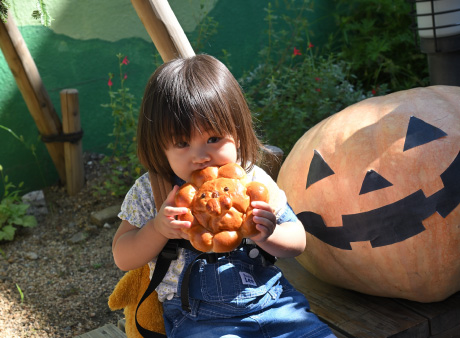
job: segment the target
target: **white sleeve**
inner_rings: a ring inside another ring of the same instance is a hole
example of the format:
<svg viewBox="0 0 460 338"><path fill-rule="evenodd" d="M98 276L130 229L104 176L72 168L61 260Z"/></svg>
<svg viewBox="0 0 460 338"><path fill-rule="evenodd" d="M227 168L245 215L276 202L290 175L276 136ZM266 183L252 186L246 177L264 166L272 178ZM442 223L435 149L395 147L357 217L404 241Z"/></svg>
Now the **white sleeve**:
<svg viewBox="0 0 460 338"><path fill-rule="evenodd" d="M287 198L283 190L280 189L277 184L264 170L257 166L254 166L253 170L248 173L252 181L256 181L264 184L267 188L269 192L269 205L273 208L275 215L277 219L284 213L287 206Z"/></svg>
<svg viewBox="0 0 460 338"><path fill-rule="evenodd" d="M148 172L137 179L126 195L121 207L121 211L118 215L119 218L126 221L135 226L141 228L151 219L155 217L156 213L156 209L150 184Z"/></svg>

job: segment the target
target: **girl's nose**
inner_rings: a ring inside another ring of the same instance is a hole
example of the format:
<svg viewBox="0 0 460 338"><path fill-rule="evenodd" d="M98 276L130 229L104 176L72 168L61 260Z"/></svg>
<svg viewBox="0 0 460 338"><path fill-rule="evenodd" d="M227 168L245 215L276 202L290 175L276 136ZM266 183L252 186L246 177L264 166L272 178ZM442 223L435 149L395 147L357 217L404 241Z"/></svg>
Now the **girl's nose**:
<svg viewBox="0 0 460 338"><path fill-rule="evenodd" d="M202 163L207 162L211 160L211 158L208 152L204 149L196 149L196 150L193 157L193 162L196 163Z"/></svg>

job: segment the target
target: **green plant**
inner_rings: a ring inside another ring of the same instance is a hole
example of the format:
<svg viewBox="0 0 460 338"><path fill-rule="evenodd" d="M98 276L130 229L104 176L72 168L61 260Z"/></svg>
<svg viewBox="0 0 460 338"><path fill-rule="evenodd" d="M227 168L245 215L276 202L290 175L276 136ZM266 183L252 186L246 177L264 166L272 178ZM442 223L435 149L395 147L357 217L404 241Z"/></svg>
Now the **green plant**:
<svg viewBox="0 0 460 338"><path fill-rule="evenodd" d="M30 227L36 226L37 222L35 217L31 215L26 215L27 209L29 208L29 204L23 203L19 195L20 189L24 183L22 182L17 186L16 186L8 180L8 176L3 174L3 168L0 164L0 172L4 189L4 193L0 202L0 240L6 240L10 241L14 239L17 226Z"/></svg>
<svg viewBox="0 0 460 338"><path fill-rule="evenodd" d="M10 6L10 4L8 0L0 0L0 20L5 23L7 19L8 13L8 9Z"/></svg>
<svg viewBox="0 0 460 338"><path fill-rule="evenodd" d="M111 135L114 140L107 147L112 150L111 156L104 157L104 161L110 163L111 171L107 176L103 187L98 187L96 193L101 194L109 194L117 196L123 196L128 190L135 178L139 176L142 168L138 160L136 153L136 134L138 110L137 110L135 97L130 93L129 88L124 84L128 77L125 68L129 63L128 57L121 54L117 54L119 69L119 88L115 90L113 88L114 73L110 73L108 82L109 90L110 103L106 104L102 104L102 107L110 108L113 119L113 129Z"/></svg>
<svg viewBox="0 0 460 338"><path fill-rule="evenodd" d="M20 295L21 303L25 302L24 301L24 294L19 285L17 283L15 284Z"/></svg>
<svg viewBox="0 0 460 338"><path fill-rule="evenodd" d="M197 24L196 35L195 37L190 39L192 44L193 48L197 53L203 50L206 44L211 38L213 36L217 33L218 22L212 17L208 15L208 13L205 9L204 1L202 1L200 5L200 12L199 16L196 20Z"/></svg>
<svg viewBox="0 0 460 338"><path fill-rule="evenodd" d="M337 0L335 9L332 14L334 16L338 32L330 36L329 47L331 51L338 53L340 57L350 63L352 72L357 75L365 87L370 89L387 82L391 91L396 91L421 86L426 86L428 82L428 69L425 55L416 47L413 34L409 27L412 23L410 17L411 5L405 0L381 0L377 1L371 0Z"/></svg>
<svg viewBox="0 0 460 338"><path fill-rule="evenodd" d="M36 146L35 144L26 142L23 136L24 135L18 135L12 130L2 125L0 125L0 129L2 129L6 131L17 140L24 145L24 147L28 149L32 154L34 158L37 165L38 170L40 174L40 176L44 185L46 185L46 183L36 152Z"/></svg>
<svg viewBox="0 0 460 338"><path fill-rule="evenodd" d="M310 10L310 1L304 1L300 8L295 6L294 0L289 6L295 15L277 16L272 6L268 3L266 20L268 24L268 45L259 52L259 65L244 77L241 82L246 91L248 102L258 124L263 141L280 147L287 154L296 141L310 128L325 118L360 100L377 93L364 93L360 86L352 84L353 76L350 71L350 64L331 54L324 58L310 40L308 24L304 12ZM381 87L379 93L383 93L386 89ZM281 17L283 22L278 22Z"/></svg>

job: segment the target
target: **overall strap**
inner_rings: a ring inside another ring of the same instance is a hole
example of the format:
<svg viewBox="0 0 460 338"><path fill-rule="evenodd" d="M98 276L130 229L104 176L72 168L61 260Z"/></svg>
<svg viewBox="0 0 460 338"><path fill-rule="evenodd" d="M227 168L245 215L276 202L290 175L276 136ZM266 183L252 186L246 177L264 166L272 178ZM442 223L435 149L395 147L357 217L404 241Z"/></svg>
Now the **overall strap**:
<svg viewBox="0 0 460 338"><path fill-rule="evenodd" d="M156 288L161 282L166 274L170 266L172 260L177 259L178 255L179 241L173 240L169 240L159 255L156 264L155 269L147 289L144 294L140 300L136 309L135 316L136 327L141 335L145 338L162 338L167 337L160 333L148 330L142 327L137 320L137 316L138 310L140 306L153 292Z"/></svg>
<svg viewBox="0 0 460 338"><path fill-rule="evenodd" d="M159 255L156 264L155 269L147 289L140 300L136 309L135 318L136 326L140 334L145 338L165 338L166 336L160 333L148 330L142 327L137 320L137 315L140 305L148 298L161 282L165 276L171 264L171 261L177 259L178 253L179 241L169 240ZM172 185L170 181L159 175L150 171L149 172L149 178L152 190L155 206L158 210L166 199L169 193L172 189Z"/></svg>
<svg viewBox="0 0 460 338"><path fill-rule="evenodd" d="M142 327L137 320L137 313L140 306L153 292L164 278L170 266L172 261L178 259L178 252L179 248L185 248L189 250L195 250L191 245L189 241L182 239L170 239L160 253L157 259L153 274L149 284L144 294L140 300L136 309L135 318L136 326L140 334L145 338L162 338L167 337L160 333L148 330Z"/></svg>

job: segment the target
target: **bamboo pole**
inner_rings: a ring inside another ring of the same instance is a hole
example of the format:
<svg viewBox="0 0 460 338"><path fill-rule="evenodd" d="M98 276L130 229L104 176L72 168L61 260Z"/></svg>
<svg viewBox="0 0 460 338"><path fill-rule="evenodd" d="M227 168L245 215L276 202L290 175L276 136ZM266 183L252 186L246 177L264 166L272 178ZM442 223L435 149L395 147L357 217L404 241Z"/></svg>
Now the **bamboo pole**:
<svg viewBox="0 0 460 338"><path fill-rule="evenodd" d="M33 59L11 15L9 15L6 24L0 20L0 47L16 81L18 87L35 122L40 133L45 136L56 135L62 133L62 125L45 88ZM64 147L62 143L55 142L45 144L59 175L62 182L66 182L64 158Z"/></svg>
<svg viewBox="0 0 460 338"><path fill-rule="evenodd" d="M84 187L84 166L83 161L82 142L80 138L72 142L64 142L65 166L67 182L66 180L67 193L72 196L78 193ZM81 132L80 115L79 109L78 92L76 89L65 89L60 92L61 105L63 129L64 134L72 134Z"/></svg>
<svg viewBox="0 0 460 338"><path fill-rule="evenodd" d="M195 55L195 54L183 30L173 12L167 0L131 0L132 4L161 56L164 62L166 62L178 57L190 57Z"/></svg>

